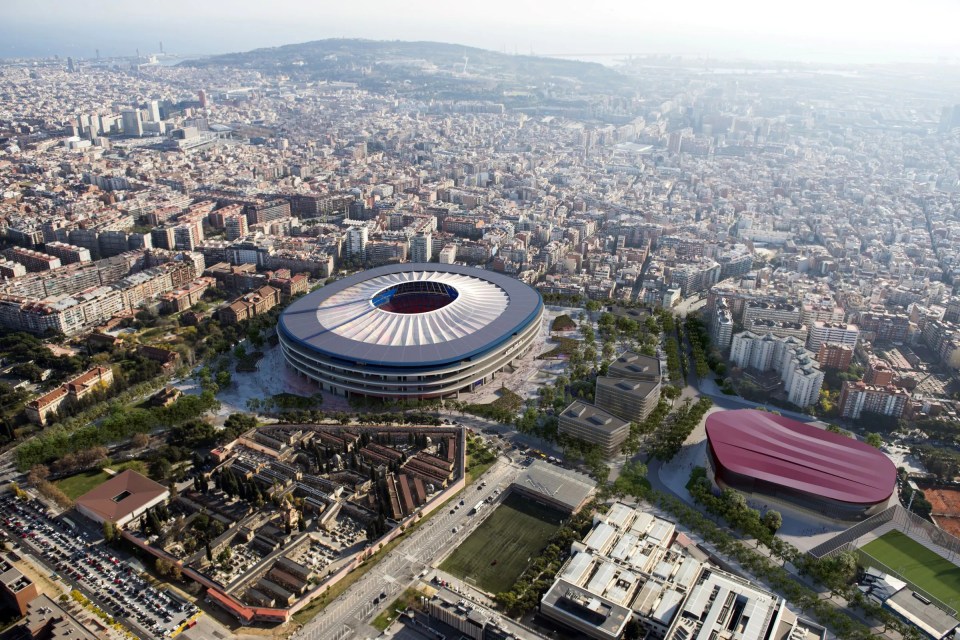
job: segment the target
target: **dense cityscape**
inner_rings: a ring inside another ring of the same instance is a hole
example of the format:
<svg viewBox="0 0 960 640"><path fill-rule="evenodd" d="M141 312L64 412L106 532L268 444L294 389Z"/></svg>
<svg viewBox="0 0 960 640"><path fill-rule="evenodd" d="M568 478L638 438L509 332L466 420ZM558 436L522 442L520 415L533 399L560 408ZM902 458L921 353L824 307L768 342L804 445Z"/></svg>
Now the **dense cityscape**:
<svg viewBox="0 0 960 640"><path fill-rule="evenodd" d="M960 634L960 216L960 76L955 65L819 65L630 54L612 65L435 43L336 39L192 59L157 51L140 55L0 59L0 594L2 638L242 638L703 639L952 638Z"/></svg>

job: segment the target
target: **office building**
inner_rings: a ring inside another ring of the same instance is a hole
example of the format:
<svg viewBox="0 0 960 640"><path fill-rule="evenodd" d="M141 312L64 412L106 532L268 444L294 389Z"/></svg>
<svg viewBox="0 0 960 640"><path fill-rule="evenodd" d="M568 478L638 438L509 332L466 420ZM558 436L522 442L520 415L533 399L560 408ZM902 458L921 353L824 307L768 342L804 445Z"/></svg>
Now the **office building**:
<svg viewBox="0 0 960 640"><path fill-rule="evenodd" d="M601 409L623 420L637 422L643 422L659 403L661 386L659 380L654 382L609 376L600 376L596 378L595 405Z"/></svg>
<svg viewBox="0 0 960 640"><path fill-rule="evenodd" d="M439 263L451 265L456 262L457 250L457 245L453 244L446 244L441 250L439 256Z"/></svg>
<svg viewBox="0 0 960 640"><path fill-rule="evenodd" d="M621 378L640 381L657 382L661 381L661 364L658 358L629 351L625 351L608 366L608 375L613 378Z"/></svg>
<svg viewBox="0 0 960 640"><path fill-rule="evenodd" d="M618 454L621 447L629 435L630 427L629 421L617 417L591 404L576 400L559 415L558 432L598 446L605 457L610 458Z"/></svg>

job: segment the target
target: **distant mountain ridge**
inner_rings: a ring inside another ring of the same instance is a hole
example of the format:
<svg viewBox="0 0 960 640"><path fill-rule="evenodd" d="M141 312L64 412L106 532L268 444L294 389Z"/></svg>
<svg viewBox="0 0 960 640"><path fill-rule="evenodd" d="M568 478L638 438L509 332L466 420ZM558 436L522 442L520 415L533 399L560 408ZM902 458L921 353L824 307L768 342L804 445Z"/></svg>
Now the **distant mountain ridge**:
<svg viewBox="0 0 960 640"><path fill-rule="evenodd" d="M220 55L186 61L180 65L202 68L227 66L242 69L254 69L269 74L281 73L296 78L352 82L368 89L414 93L422 91L446 94L437 97L462 97L466 99L512 92L534 91L544 95L566 95L627 92L631 86L626 77L615 70L597 63L524 55L513 55L460 45L434 42L382 41L355 39L327 39Z"/></svg>

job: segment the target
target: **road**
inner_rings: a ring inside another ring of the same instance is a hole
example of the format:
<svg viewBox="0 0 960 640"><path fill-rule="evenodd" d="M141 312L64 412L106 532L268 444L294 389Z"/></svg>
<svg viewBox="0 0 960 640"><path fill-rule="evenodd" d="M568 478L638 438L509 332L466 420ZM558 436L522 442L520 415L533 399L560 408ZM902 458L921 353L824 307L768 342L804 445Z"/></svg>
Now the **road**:
<svg viewBox="0 0 960 640"><path fill-rule="evenodd" d="M480 478L488 484L483 490L476 490L472 484L459 494L465 504L451 514L450 511L460 500L456 497L404 540L385 558L323 610L319 615L291 637L300 640L345 640L356 635L373 637L380 634L366 623L377 613L391 602L414 581L417 574L428 568L435 558L442 557L448 548L461 542L481 519L468 514L474 504L493 495L498 488L506 487L521 472L521 468L502 457ZM385 592L388 596L375 604L374 599Z"/></svg>

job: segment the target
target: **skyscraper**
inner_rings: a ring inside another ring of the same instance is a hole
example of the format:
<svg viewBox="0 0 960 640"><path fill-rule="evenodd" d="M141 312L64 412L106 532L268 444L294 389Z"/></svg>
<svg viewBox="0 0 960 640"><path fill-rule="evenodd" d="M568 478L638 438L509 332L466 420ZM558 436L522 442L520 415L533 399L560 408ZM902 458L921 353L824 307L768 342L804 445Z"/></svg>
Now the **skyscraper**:
<svg viewBox="0 0 960 640"><path fill-rule="evenodd" d="M199 103L202 108L207 108L208 104L206 95L204 90L200 89L198 92Z"/></svg>
<svg viewBox="0 0 960 640"><path fill-rule="evenodd" d="M160 112L159 107L159 101L155 100L151 100L148 104L148 109L149 117L151 122L160 122L161 120Z"/></svg>

